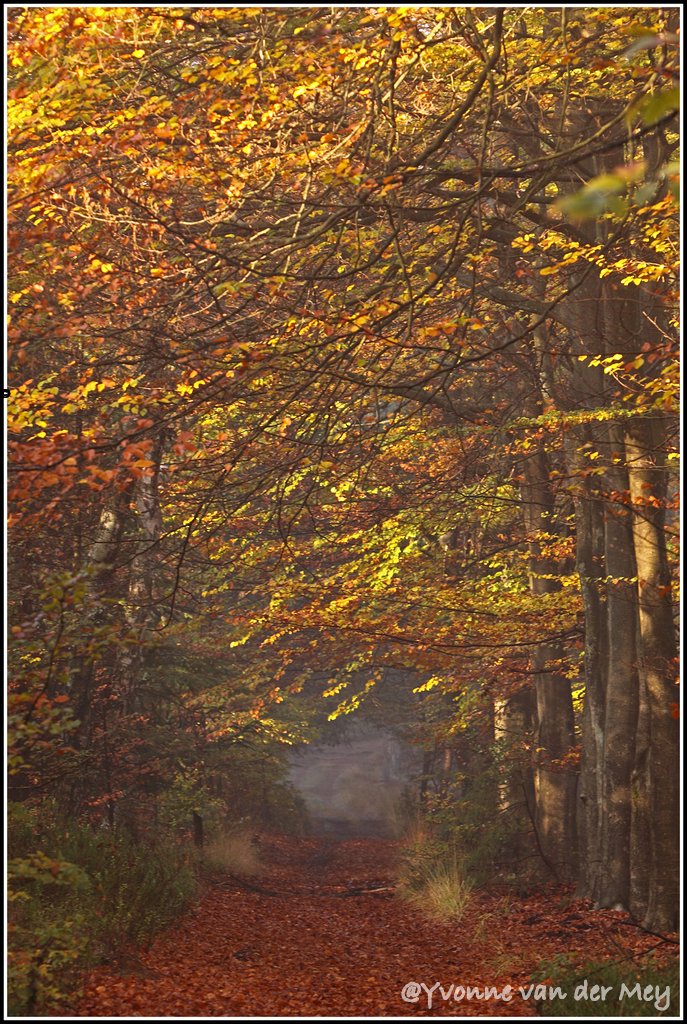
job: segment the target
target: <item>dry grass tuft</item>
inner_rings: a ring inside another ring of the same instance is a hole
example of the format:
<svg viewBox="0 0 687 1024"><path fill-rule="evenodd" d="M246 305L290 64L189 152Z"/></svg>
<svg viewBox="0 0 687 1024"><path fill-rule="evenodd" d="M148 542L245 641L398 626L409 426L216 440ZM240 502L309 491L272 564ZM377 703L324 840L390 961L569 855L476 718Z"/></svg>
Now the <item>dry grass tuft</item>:
<svg viewBox="0 0 687 1024"><path fill-rule="evenodd" d="M399 881L399 894L408 902L431 918L444 921L458 921L465 913L472 895L473 886L465 871L462 860L455 848L432 841L422 829L416 829L408 839Z"/></svg>
<svg viewBox="0 0 687 1024"><path fill-rule="evenodd" d="M220 874L226 872L239 876L253 876L259 874L262 868L253 838L249 831L244 830L233 832L224 833L210 842L203 852L204 863L211 872Z"/></svg>

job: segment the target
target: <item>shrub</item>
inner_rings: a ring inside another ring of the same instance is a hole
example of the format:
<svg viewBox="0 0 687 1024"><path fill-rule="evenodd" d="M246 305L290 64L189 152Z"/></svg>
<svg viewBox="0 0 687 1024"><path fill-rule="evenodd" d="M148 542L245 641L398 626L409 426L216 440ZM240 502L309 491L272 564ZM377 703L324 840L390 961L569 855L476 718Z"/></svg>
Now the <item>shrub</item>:
<svg viewBox="0 0 687 1024"><path fill-rule="evenodd" d="M160 797L159 808L159 824L177 834L186 832L190 829L194 811L202 817L206 834L210 835L218 831L226 815L225 801L211 794L207 787L203 782L198 769L187 769L182 773L178 773L171 787Z"/></svg>
<svg viewBox="0 0 687 1024"><path fill-rule="evenodd" d="M32 1014L41 1008L61 1000L75 982L75 972L87 949L86 917L81 907L87 905L92 886L85 872L72 863L52 858L39 851L23 858L15 858L8 863L8 1005L12 1015ZM59 908L59 913L51 913L50 908Z"/></svg>
<svg viewBox="0 0 687 1024"><path fill-rule="evenodd" d="M547 986L559 987L565 996L537 1001L538 1015L550 1017L676 1017L679 1009L679 966L677 962L667 965L655 962L641 963L630 961L600 963L596 961L589 961L576 966L568 956L563 955L547 962L541 962L532 982L545 982Z"/></svg>
<svg viewBox="0 0 687 1024"><path fill-rule="evenodd" d="M520 824L515 816L500 813L495 798L498 773L497 765L492 765L468 780L460 777L441 795L432 795L427 812L427 820L433 831L445 842L453 845L458 850L466 872L478 887L494 882L514 884L527 874L527 867L518 861L514 862L513 852L520 847Z"/></svg>
<svg viewBox="0 0 687 1024"><path fill-rule="evenodd" d="M253 814L253 819L266 826L289 834L302 835L307 832L309 823L308 814L305 802L290 782L277 779L270 784L262 801L257 804Z"/></svg>
<svg viewBox="0 0 687 1024"><path fill-rule="evenodd" d="M157 933L186 907L197 890L193 853L169 842L151 842L135 843L125 835L113 835L97 845L98 859L88 866L98 904L98 921L92 931L99 953L113 952L117 956L129 946L146 946Z"/></svg>
<svg viewBox="0 0 687 1024"><path fill-rule="evenodd" d="M17 1016L50 1011L51 1007L65 1000L77 985L80 973L89 963L121 956L129 947L145 945L184 909L197 889L194 854L169 840L138 842L122 831L107 828L95 829L83 824L66 826L50 815L15 805L10 810L10 850L16 855L10 863L9 910L10 1013ZM41 849L27 852L26 847L32 843Z"/></svg>

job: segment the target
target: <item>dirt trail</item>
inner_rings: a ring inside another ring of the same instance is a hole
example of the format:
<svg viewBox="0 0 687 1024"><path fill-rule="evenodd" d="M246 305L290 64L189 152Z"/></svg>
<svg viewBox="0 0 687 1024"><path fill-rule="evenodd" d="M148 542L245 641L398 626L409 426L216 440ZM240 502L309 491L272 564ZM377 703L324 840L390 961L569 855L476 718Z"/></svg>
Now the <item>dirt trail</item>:
<svg viewBox="0 0 687 1024"><path fill-rule="evenodd" d="M437 988L430 1011L426 992L420 989L416 1002L405 1002L400 995L407 982L463 986L524 986L536 960L582 945L609 958L622 937L622 922L604 919L596 926L572 903L561 912L561 891L514 902L494 895L477 897L462 924L434 924L391 893L396 845L389 840L369 839L343 841L273 837L262 841L266 873L254 881L257 892L230 878L209 888L199 903L126 969L98 968L90 972L76 1016L439 1016L535 1016L535 1005L515 994L511 1001L443 998Z"/></svg>

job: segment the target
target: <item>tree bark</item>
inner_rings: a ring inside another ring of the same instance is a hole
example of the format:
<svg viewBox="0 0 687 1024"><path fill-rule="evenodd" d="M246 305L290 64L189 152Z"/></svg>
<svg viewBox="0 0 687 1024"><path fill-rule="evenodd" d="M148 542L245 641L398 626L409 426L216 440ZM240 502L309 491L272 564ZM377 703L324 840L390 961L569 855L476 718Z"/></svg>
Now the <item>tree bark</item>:
<svg viewBox="0 0 687 1024"><path fill-rule="evenodd" d="M559 878L573 878L577 870L577 840L575 824L575 811L577 782L576 773L565 760L575 745L574 716L570 681L561 668L566 658L566 651L562 643L541 641L535 648L531 660L536 701L536 718L534 772L535 820L539 841L547 860ZM561 591L558 575L560 567L556 559L542 553L542 536L555 534L553 522L555 503L546 451L540 446L534 455L525 460L521 490L526 528L529 534L530 562L530 588L532 593L541 597Z"/></svg>
<svg viewBox="0 0 687 1024"><path fill-rule="evenodd" d="M651 929L671 931L677 929L679 894L679 731L676 713L677 691L676 684L677 652L672 610L671 585L665 540L665 512L667 493L667 479L665 461L665 432L661 419L638 418L631 420L625 432L632 513L632 524L638 580L641 673L645 684L647 716L644 726L649 745L643 748L642 762L637 765L635 783L638 795L646 799L646 811L651 822L649 852L649 888L645 922Z"/></svg>
<svg viewBox="0 0 687 1024"><path fill-rule="evenodd" d="M582 475L588 469L580 455L581 446L589 442L591 431L586 428L571 437L568 453L569 468L578 478L575 491L576 557L585 621L584 644L584 671L585 689L582 720L582 751L580 784L578 794L577 818L580 841L580 872L578 890L579 895L595 900L600 889L601 848L600 842L603 804L603 754L605 722L607 661L606 585L603 558L604 536L603 514L600 501L588 476Z"/></svg>
<svg viewBox="0 0 687 1024"><path fill-rule="evenodd" d="M601 850L602 867L597 898L598 906L630 909L630 885L631 784L639 708L639 679L637 645L636 588L630 514L623 500L627 487L622 429L616 424L612 424L601 434L602 444L608 447L608 467L605 477L607 494L604 513L604 542L607 595L606 605L608 648L603 766Z"/></svg>
<svg viewBox="0 0 687 1024"><path fill-rule="evenodd" d="M159 494L159 478L163 452L167 436L166 431L161 430L149 455L153 465L149 474L138 478L135 489L135 498L137 513L138 536L135 541L135 555L131 563L129 589L125 612L131 634L129 642L122 652L118 673L122 682L122 690L125 696L125 711L130 712L135 711L137 683L143 660L145 638L154 620L155 581L158 558L158 546L162 529L162 518Z"/></svg>
<svg viewBox="0 0 687 1024"><path fill-rule="evenodd" d="M537 855L537 847L532 837L534 800L534 786L531 760L527 752L532 731L533 707L533 691L528 685L510 696L497 699L494 703L494 754L499 774L499 780L497 790L498 808L503 817L508 835L509 852L515 862L520 862Z"/></svg>

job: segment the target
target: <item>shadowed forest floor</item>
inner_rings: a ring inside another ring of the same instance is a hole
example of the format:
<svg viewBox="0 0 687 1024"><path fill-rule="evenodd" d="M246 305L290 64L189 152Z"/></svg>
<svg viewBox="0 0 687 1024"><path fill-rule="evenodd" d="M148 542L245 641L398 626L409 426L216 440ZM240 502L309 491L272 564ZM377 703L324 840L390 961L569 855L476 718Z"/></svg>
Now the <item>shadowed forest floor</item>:
<svg viewBox="0 0 687 1024"><path fill-rule="evenodd" d="M609 911L592 911L562 886L552 886L524 899L497 892L476 894L459 924L437 924L393 894L393 866L399 850L393 841L372 838L342 840L262 836L260 854L267 870L258 878L244 884L230 877L209 885L199 903L149 948L124 964L96 968L88 974L76 1016L404 1016L535 1016L536 1004L517 993L518 986L529 986L537 963L565 953L584 959L616 960L641 956L658 942L631 925L625 915ZM424 990L415 1003L403 1002L400 990L411 980L431 986L514 986L512 1001L443 998L437 988L430 1011Z"/></svg>

